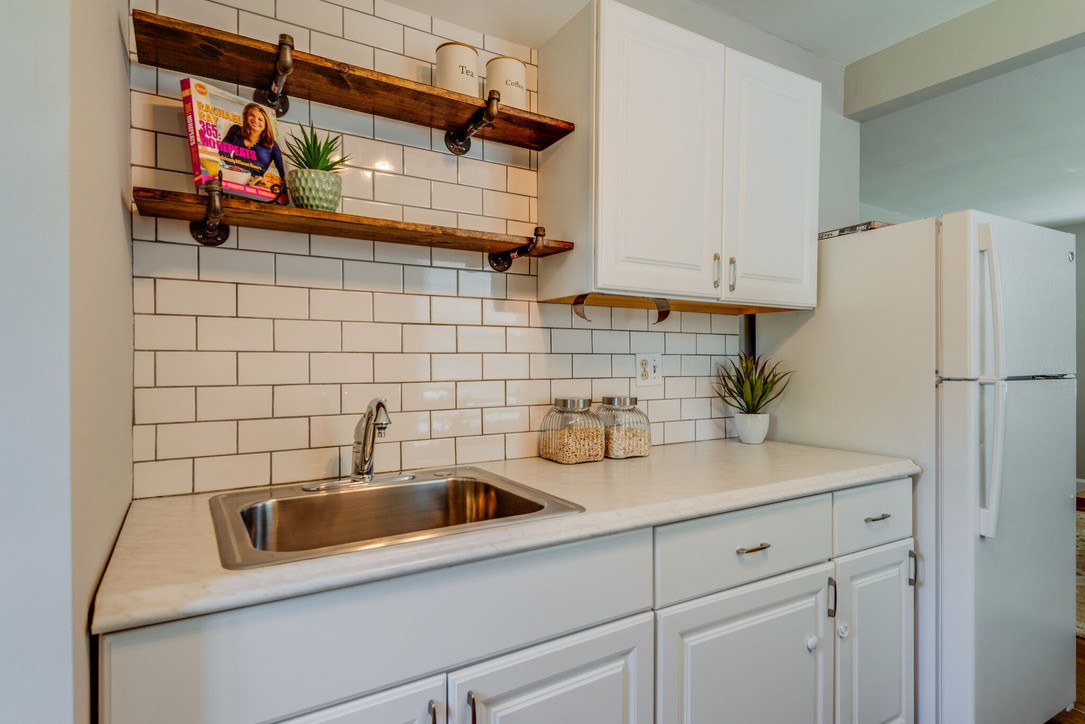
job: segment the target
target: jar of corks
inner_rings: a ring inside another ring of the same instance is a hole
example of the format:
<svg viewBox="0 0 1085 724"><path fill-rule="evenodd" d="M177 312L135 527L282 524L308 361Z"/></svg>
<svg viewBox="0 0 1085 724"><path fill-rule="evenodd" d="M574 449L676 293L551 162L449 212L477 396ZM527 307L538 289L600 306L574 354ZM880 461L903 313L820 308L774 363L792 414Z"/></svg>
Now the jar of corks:
<svg viewBox="0 0 1085 724"><path fill-rule="evenodd" d="M540 456L559 463L570 464L601 460L604 456L604 433L602 421L591 409L591 400L587 398L555 398L553 406L543 419L540 432Z"/></svg>
<svg viewBox="0 0 1085 724"><path fill-rule="evenodd" d="M651 433L649 417L637 407L637 397L615 396L603 397L599 412L604 428L604 453L607 458L625 458L649 455L651 446Z"/></svg>

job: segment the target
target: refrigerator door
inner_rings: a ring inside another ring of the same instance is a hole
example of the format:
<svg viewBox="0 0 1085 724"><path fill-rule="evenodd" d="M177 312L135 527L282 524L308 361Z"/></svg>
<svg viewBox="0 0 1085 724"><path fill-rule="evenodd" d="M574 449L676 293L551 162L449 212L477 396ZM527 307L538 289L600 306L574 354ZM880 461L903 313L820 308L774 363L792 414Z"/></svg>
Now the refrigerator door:
<svg viewBox="0 0 1085 724"><path fill-rule="evenodd" d="M943 216L940 238L940 291L939 375L951 379L1004 378L1072 374L1076 372L1075 345L1075 282L1074 239L1072 235L974 211L963 211Z"/></svg>
<svg viewBox="0 0 1085 724"><path fill-rule="evenodd" d="M939 492L940 641L939 721L981 724L1043 722L1074 702L1075 693L1075 379L1019 380L982 385L965 381L942 382L940 392L941 488ZM994 516L992 535L982 536L981 520Z"/></svg>

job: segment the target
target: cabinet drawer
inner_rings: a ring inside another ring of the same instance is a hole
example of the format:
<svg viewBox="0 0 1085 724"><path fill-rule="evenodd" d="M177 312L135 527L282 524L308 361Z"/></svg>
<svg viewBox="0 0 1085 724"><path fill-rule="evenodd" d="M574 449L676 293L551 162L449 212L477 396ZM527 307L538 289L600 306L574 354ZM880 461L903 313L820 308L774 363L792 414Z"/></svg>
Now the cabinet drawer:
<svg viewBox="0 0 1085 724"><path fill-rule="evenodd" d="M838 556L912 536L912 483L910 478L896 480L837 492L833 494L833 553Z"/></svg>
<svg viewBox="0 0 1085 724"><path fill-rule="evenodd" d="M788 501L657 527L655 531L655 598L657 608L828 559L831 555L831 494L827 494Z"/></svg>

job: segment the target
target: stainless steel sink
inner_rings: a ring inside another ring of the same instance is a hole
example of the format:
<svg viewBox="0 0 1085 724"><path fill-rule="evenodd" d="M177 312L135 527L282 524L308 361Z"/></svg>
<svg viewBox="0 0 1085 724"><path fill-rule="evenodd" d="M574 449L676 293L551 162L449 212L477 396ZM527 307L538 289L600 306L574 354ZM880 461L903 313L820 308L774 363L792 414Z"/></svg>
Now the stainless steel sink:
<svg viewBox="0 0 1085 724"><path fill-rule="evenodd" d="M582 511L580 506L471 466L379 477L368 483L347 480L318 484L286 486L218 495L209 500L222 564L229 569L247 568L391 545Z"/></svg>

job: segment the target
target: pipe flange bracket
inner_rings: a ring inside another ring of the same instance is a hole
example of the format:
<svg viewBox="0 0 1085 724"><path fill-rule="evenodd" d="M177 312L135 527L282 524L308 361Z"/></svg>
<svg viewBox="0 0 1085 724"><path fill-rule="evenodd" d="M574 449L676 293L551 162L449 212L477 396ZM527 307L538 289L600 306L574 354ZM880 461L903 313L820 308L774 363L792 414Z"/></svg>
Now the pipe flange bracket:
<svg viewBox="0 0 1085 724"><path fill-rule="evenodd" d="M490 90L486 107L477 111L466 125L456 131L447 131L444 138L446 146L450 152L457 156L466 154L471 149L471 137L483 129L492 126L494 121L498 114L500 103L500 91Z"/></svg>
<svg viewBox="0 0 1085 724"><path fill-rule="evenodd" d="M294 48L294 41L291 35L281 34L279 38L278 53L274 70L274 75L270 84L269 90L255 90L252 97L256 102L274 109L277 119L283 116L289 111L289 100L285 93L286 78L292 73L293 67L292 53Z"/></svg>

